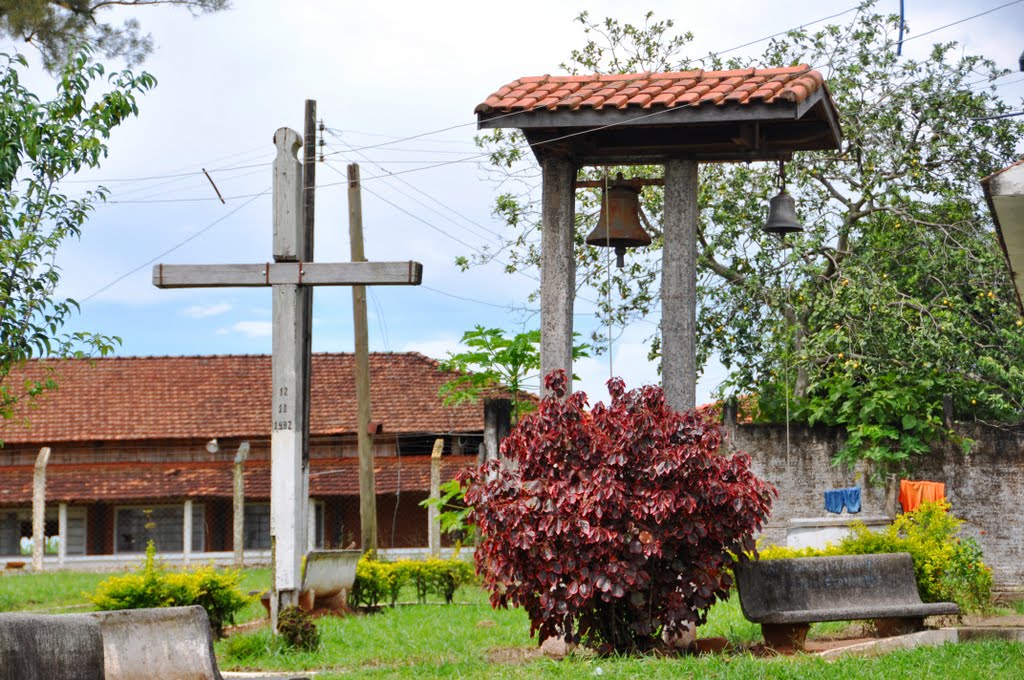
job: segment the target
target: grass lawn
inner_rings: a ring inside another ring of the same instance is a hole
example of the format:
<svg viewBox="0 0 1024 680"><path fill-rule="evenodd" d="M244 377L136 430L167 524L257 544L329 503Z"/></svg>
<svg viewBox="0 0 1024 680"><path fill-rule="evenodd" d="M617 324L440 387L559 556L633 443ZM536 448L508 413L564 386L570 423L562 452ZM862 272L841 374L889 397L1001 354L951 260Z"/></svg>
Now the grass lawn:
<svg viewBox="0 0 1024 680"><path fill-rule="evenodd" d="M536 640L528 637L529 623L523 611L492 610L483 591L477 588L462 588L452 604L405 605L372 614L340 618L326 617L318 620L323 645L316 653L286 652L265 627L235 635L215 645L222 670L320 670L318 680L346 677L395 678L577 678L581 677L622 678L885 678L1024 678L1024 645L998 642L971 643L893 653L876 659L846 659L830 663L809 656L767 659L740 653L698 658L576 658L555 662L539 655ZM56 612L90 610L85 594L110 574L64 573L0 575L0 611L30 610ZM760 640L760 628L744 619L735 598L713 608L708 624L699 629L700 637L723 636L738 648ZM268 569L244 570L242 588L244 592L264 590L269 582ZM811 638L842 635L846 623L812 625ZM236 618L240 622L263 618L262 607L255 601ZM1024 604L1019 603L1005 613L1024 613ZM414 600L411 590L400 599Z"/></svg>

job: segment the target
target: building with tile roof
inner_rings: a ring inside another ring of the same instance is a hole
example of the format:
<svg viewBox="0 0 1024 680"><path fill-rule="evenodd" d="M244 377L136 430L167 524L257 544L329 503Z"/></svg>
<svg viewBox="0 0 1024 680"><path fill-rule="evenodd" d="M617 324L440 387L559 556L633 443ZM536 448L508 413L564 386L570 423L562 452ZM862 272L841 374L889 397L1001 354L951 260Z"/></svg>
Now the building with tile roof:
<svg viewBox="0 0 1024 680"><path fill-rule="evenodd" d="M52 376L60 387L45 393L32 407L0 425L0 555L17 555L31 527L33 465L41 446L52 450L46 472L47 536L57 536L62 518L65 531L63 552L73 561L74 556L136 554L153 538L162 553L214 553L232 551L232 485L234 456L244 441L251 447L244 469L246 505L246 550L269 549L271 357L258 356L125 357L53 362L33 361L11 372L4 383L14 389L29 379ZM437 389L452 376L438 369L438 362L417 353L377 353L370 356L371 394L380 547L385 548L427 545L427 513L419 504L429 493L431 453L435 440L443 439L442 480L476 463L484 429L484 407L479 403L444 406ZM344 547L359 540L357 416L353 354L314 354L312 369L310 452L311 543L325 547ZM184 531L190 509L192 531Z"/></svg>

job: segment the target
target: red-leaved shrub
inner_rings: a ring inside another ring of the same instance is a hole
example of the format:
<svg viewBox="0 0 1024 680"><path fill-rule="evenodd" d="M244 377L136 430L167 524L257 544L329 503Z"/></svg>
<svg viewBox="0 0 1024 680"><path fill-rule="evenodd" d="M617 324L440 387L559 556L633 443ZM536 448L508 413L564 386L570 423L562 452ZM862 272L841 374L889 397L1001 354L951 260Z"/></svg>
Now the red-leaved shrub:
<svg viewBox="0 0 1024 680"><path fill-rule="evenodd" d="M576 392L563 401L567 381L563 370L549 374L544 382L553 395L544 399L536 412L524 418L501 445L502 460L463 474L472 516L483 537L475 552L477 567L495 607L523 606L541 640L554 636L616 651L645 651L658 645L662 633L677 633L686 622L704 623L710 605L727 596L732 583L730 567L755 548L752 536L767 518L775 488L752 475L747 455L720 456L721 426L692 411L681 415L666 405L661 387L649 386L627 392L621 379L609 380L610 406L599 403L587 414L585 393Z"/></svg>

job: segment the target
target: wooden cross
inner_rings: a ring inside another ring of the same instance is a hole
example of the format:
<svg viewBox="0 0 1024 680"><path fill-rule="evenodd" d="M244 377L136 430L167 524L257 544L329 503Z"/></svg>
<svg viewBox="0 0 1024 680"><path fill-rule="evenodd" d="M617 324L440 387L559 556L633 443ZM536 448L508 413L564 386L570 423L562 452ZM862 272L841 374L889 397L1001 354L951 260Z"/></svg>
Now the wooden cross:
<svg viewBox="0 0 1024 680"><path fill-rule="evenodd" d="M303 144L299 133L283 127L273 135L277 153L273 169L273 263L206 265L154 265L153 284L160 288L229 287L270 286L273 292L271 466L271 538L273 569L271 612L275 630L278 610L298 602L301 574L301 560L307 538L309 381L310 298L313 286L392 285L420 285L423 266L417 262L376 262L320 263L300 261L313 234L304 233L302 216L303 206L302 167L296 153Z"/></svg>

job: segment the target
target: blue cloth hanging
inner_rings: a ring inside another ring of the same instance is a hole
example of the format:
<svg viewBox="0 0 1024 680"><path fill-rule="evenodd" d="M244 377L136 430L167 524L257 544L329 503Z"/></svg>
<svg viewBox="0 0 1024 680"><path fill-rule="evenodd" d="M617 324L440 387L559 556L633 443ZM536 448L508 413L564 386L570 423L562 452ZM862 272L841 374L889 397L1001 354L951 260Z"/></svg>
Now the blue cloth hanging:
<svg viewBox="0 0 1024 680"><path fill-rule="evenodd" d="M847 512L852 513L859 513L861 510L861 491L860 487L852 487L840 490L842 491L843 499Z"/></svg>
<svg viewBox="0 0 1024 680"><path fill-rule="evenodd" d="M825 508L827 512L838 514L842 512L844 504L844 495L843 490L826 490L824 493L824 498Z"/></svg>

